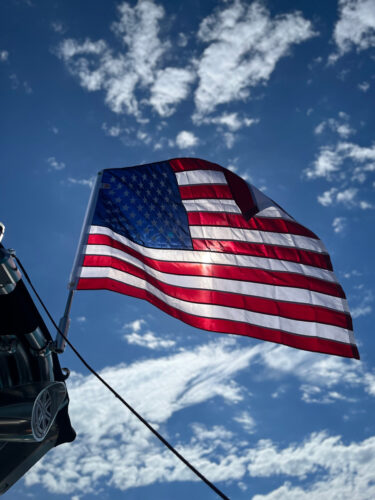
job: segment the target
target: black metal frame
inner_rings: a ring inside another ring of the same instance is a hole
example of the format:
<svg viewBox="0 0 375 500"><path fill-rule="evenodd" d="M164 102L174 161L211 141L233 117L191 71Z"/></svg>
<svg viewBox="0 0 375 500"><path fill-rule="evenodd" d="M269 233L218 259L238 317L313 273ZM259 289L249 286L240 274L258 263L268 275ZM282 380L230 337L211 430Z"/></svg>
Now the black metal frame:
<svg viewBox="0 0 375 500"><path fill-rule="evenodd" d="M0 244L0 494L4 493L28 470L52 448L60 444L73 441L76 435L71 425L68 413L69 398L66 390L65 381L69 372L62 370L56 353L51 335L19 274L13 282L6 276L10 265L15 266L10 253Z"/></svg>

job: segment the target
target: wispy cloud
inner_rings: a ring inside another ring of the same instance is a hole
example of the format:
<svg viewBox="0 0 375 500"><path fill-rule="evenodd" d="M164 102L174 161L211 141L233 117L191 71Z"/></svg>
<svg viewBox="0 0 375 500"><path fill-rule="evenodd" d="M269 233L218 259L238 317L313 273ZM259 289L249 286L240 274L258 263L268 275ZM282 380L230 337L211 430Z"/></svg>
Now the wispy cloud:
<svg viewBox="0 0 375 500"><path fill-rule="evenodd" d="M354 319L363 316L365 316L371 314L373 309L372 306L374 299L372 292L370 290L366 290L359 302L355 307L353 307L351 312Z"/></svg>
<svg viewBox="0 0 375 500"><path fill-rule="evenodd" d="M0 62L4 62L8 60L9 56L9 52L6 50L0 50Z"/></svg>
<svg viewBox="0 0 375 500"><path fill-rule="evenodd" d="M224 129L234 132L238 131L241 127L248 127L253 125L259 123L259 119L244 117L240 117L236 111L231 113L224 113L221 115L212 117L207 117L200 119L195 118L194 121L197 125L202 124L214 124Z"/></svg>
<svg viewBox="0 0 375 500"><path fill-rule="evenodd" d="M294 377L301 382L302 401L308 404L318 404L341 401L351 404L352 400L340 388L361 387L370 395L375 395L374 374L365 372L361 364L340 358L323 356L269 344L259 344L254 347L238 347L236 342L229 339L162 357L106 368L100 374L156 427L164 424L176 413L214 399L231 404L232 419L250 434L256 430L256 422L248 410L237 409L237 405L246 397L246 392L234 379L244 369L252 369L263 378L275 378L280 386L283 377ZM79 436L75 442L52 451L28 473L25 480L27 485L42 484L50 493L81 494L92 493L104 484L123 491L132 488L159 482L194 480L189 471L155 441L147 430L125 411L115 398L91 376L73 374L67 382L71 401L70 414ZM197 420L191 427L193 436L170 436L183 453L215 482L227 480L241 481L251 477L268 477L280 475L303 478L319 469L325 472L331 489L331 479L340 482L338 492L355 491L373 477L375 458L375 437L350 445L344 445L338 436L329 436L324 433L313 434L298 445L292 443L281 449L277 444L265 438L250 446L232 425L230 429L214 423L211 427ZM126 327L139 332L145 327L144 320L135 320ZM320 474L309 487L318 489L321 479ZM364 468L363 452L367 458ZM265 498L284 498L270 495Z"/></svg>
<svg viewBox="0 0 375 500"><path fill-rule="evenodd" d="M349 208L356 207L364 210L368 210L374 208L373 203L363 198L365 196L372 196L372 192L369 188L369 182L374 177L375 167L375 143L369 146L362 146L352 142L339 141L334 145L322 146L312 166L304 170L306 178L311 180L321 178L335 185L318 196L318 202L324 206L329 206L337 204L341 204ZM332 127L340 135L347 134L352 130L347 122L343 130L343 125L334 120L330 125L330 121L322 122L322 125ZM322 129L315 132L321 133Z"/></svg>
<svg viewBox="0 0 375 500"><path fill-rule="evenodd" d="M164 7L151 0L139 0L133 7L125 1L119 5L117 11L118 19L110 26L113 33L123 46L121 51L116 51L113 44L104 39L92 40L65 39L58 47L57 54L64 62L72 75L77 78L81 86L90 92L103 91L106 105L115 113L132 115L142 124L152 120L152 116L145 117L145 111L153 109L159 117L168 118L174 113L181 102L186 101L193 91L196 108L193 117L195 123L215 124L220 127L226 127L233 133L241 127L256 124L256 119L240 118L235 113L227 112L218 116L209 116L221 105L245 99L250 96L250 89L267 83L279 60L289 54L292 46L315 36L311 22L303 18L299 11L273 17L261 2L254 2L250 6L241 0L225 3L201 22L196 39L192 40L192 52L186 50L187 37L179 33L174 43L163 34L162 38L160 26L166 15ZM184 63L179 65L169 65L173 55Z"/></svg>
<svg viewBox="0 0 375 500"><path fill-rule="evenodd" d="M194 133L189 131L182 131L177 135L176 140L176 145L181 149L188 149L192 148L197 145L199 141L198 137L196 137Z"/></svg>
<svg viewBox="0 0 375 500"><path fill-rule="evenodd" d="M246 411L240 413L240 415L237 416L232 419L241 425L247 433L252 433L255 431L256 423L253 417Z"/></svg>
<svg viewBox="0 0 375 500"><path fill-rule="evenodd" d="M142 319L137 319L130 323L126 324L123 328L125 331L128 330L123 337L129 344L137 345L148 349L155 350L171 348L175 346L176 342L167 338L158 336L158 335L148 329L144 331L141 331L144 325L146 325L146 321Z"/></svg>
<svg viewBox="0 0 375 500"><path fill-rule="evenodd" d="M16 90L20 89L24 91L27 94L31 94L34 92L33 91L29 83L25 80L26 81L21 81L16 73L11 73L9 76L10 81L12 90Z"/></svg>
<svg viewBox="0 0 375 500"><path fill-rule="evenodd" d="M334 230L334 232L338 234L343 232L346 226L347 220L345 217L335 217L333 221L332 226Z"/></svg>
<svg viewBox="0 0 375 500"><path fill-rule="evenodd" d="M70 415L80 437L73 443L51 452L28 473L25 480L27 485L40 484L53 493L77 494L94 492L102 481L120 490L151 484L157 481L173 481L192 480L191 473L153 439L149 431L137 421L91 376L73 374L68 382L70 399ZM216 342L190 351L185 351L171 356L134 363L128 366L121 365L103 370L100 374L122 394L146 418L157 426L165 422L176 412L215 398L234 404L243 398L241 387L234 382L233 377L248 366L259 350L255 348L243 350L237 349L226 342ZM217 455L215 450L225 445L233 447L232 434L219 426L208 428L198 422L194 427L193 437L180 443L187 457L199 464L202 471L210 470L212 480L223 480L245 474L244 466L239 469L238 460L242 461L241 453L234 453L232 458L222 454Z"/></svg>
<svg viewBox="0 0 375 500"><path fill-rule="evenodd" d="M60 161L58 161L53 155L46 160L49 166L50 166L50 170L60 171L61 170L65 169L66 166L64 162Z"/></svg>
<svg viewBox="0 0 375 500"><path fill-rule="evenodd" d="M329 129L334 132L338 134L341 138L345 139L356 132L349 124L349 117L345 112L340 112L337 119L335 118L331 118L323 121L317 125L314 131L316 135L321 135L325 130Z"/></svg>
<svg viewBox="0 0 375 500"><path fill-rule="evenodd" d="M249 471L252 476L270 477L276 475L285 475L291 477L297 477L302 480L309 478L308 484L294 486L287 482L267 494L254 495L253 500L318 500L322 498L334 498L347 499L351 498L362 499L372 498L375 494L375 486L372 479L372 469L374 465L375 436L358 443L344 444L339 436L329 436L326 432L313 433L300 445L293 444L283 449L278 448L275 444L268 440L261 441L252 453L253 460L249 466ZM363 456L372 457L364 460ZM314 475L319 470L320 474Z"/></svg>
<svg viewBox="0 0 375 500"><path fill-rule="evenodd" d="M339 0L339 19L335 26L334 31L333 38L336 45L336 52L330 55L329 62L333 63L341 56L353 49L361 51L375 46L375 5L373 0Z"/></svg>
<svg viewBox="0 0 375 500"><path fill-rule="evenodd" d="M350 401L354 402L356 399L347 397L336 391L327 391L318 386L310 385L302 385L301 388L302 396L302 400L307 403L330 404L334 403L338 401Z"/></svg>
<svg viewBox="0 0 375 500"><path fill-rule="evenodd" d="M116 137L120 136L123 131L123 130L120 125L107 125L106 121L102 124L102 128L105 132L105 134L111 137Z"/></svg>
<svg viewBox="0 0 375 500"><path fill-rule="evenodd" d="M51 29L56 33L60 34L64 34L65 33L67 29L65 25L60 21L55 21L51 23Z"/></svg>
<svg viewBox="0 0 375 500"><path fill-rule="evenodd" d="M370 86L370 84L366 81L363 82L359 84L358 85L359 90L360 90L365 93L369 90Z"/></svg>
<svg viewBox="0 0 375 500"><path fill-rule="evenodd" d="M202 21L198 34L199 39L208 45L199 60L198 65L199 84L195 94L195 99L198 117L212 113L219 105L248 98L250 94L250 88L260 85L264 85L269 79L278 61L289 53L291 46L303 42L315 35L311 22L303 18L301 14L297 12L283 15L272 19L269 12L263 4L256 2L246 5L239 0L219 9Z"/></svg>
<svg viewBox="0 0 375 500"><path fill-rule="evenodd" d="M87 179L79 179L71 177L70 176L67 180L70 184L88 187L88 188L92 188L94 184L95 180L95 177L91 177Z"/></svg>
<svg viewBox="0 0 375 500"><path fill-rule="evenodd" d="M175 112L177 104L186 99L190 92L190 87L196 78L194 71L190 69L168 67L158 71L156 75L155 80L151 89L151 97L149 102L162 118L170 116Z"/></svg>
<svg viewBox="0 0 375 500"><path fill-rule="evenodd" d="M163 80L163 74L156 72L164 55L170 44L159 39L159 23L163 18L165 14L163 7L157 5L151 0L138 1L134 8L125 2L118 6L118 20L112 24L112 30L115 35L122 43L125 49L116 54L105 40L92 41L87 38L83 43L73 39L65 39L58 48L58 55L63 59L71 73L78 78L81 86L90 91L104 90L105 94L105 102L114 113L126 113L141 119L140 103L137 95L138 89L154 87L154 93L153 106L167 114L168 107L175 103L185 94L184 87L188 83L187 71L179 72L180 82L174 86L174 97L162 99L159 79Z"/></svg>

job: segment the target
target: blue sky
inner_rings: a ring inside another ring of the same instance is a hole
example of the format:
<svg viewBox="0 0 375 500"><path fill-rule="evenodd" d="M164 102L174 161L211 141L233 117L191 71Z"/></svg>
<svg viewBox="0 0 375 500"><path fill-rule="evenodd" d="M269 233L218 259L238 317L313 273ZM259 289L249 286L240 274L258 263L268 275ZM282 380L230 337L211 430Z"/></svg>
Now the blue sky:
<svg viewBox="0 0 375 500"><path fill-rule="evenodd" d="M374 115L375 77L375 4L370 0L343 0L326 2L268 1L114 1L10 0L0 4L1 152L1 220L6 226L5 245L15 249L55 318L61 317L67 294L66 287L93 178L97 171L188 155L203 158L234 169L321 237L330 252L336 273L348 295L361 362L305 352L268 343L199 331L177 321L144 302L107 292L78 292L74 298L70 338L91 363L198 468L231 498L262 500L336 498L374 499L373 471L375 467L375 363L372 331L374 299L373 247L375 168ZM68 348L60 361L73 372L68 382L71 418L78 435L76 442L55 449L6 495L8 499L51 498L78 500L98 498L159 499L205 499L217 497L152 437L106 390L90 377Z"/></svg>

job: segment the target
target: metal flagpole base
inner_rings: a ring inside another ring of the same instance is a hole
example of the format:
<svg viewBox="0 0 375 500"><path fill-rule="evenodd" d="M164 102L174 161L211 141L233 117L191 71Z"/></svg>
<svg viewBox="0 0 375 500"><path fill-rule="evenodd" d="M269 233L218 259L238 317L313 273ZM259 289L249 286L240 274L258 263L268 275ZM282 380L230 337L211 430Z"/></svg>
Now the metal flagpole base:
<svg viewBox="0 0 375 500"><path fill-rule="evenodd" d="M60 354L64 352L66 345L66 337L67 337L70 324L70 313L71 305L74 293L74 290L70 290L68 296L65 309L64 314L60 320L59 325L59 329L64 336L64 338L58 330L56 337L54 349L56 353Z"/></svg>

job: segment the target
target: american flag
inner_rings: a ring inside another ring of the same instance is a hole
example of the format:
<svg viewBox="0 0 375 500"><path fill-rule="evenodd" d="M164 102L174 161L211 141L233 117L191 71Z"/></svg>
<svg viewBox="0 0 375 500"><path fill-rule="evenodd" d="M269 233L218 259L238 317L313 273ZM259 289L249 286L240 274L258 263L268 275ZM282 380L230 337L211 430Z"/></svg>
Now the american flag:
<svg viewBox="0 0 375 500"><path fill-rule="evenodd" d="M297 222L278 205L234 173L218 165L200 159L182 158L139 166L103 170L92 196L71 280L71 289L106 289L147 300L165 312L195 327L211 331L248 336L279 343L297 348L349 357L359 358L352 329L352 322L344 292L333 272L330 258L323 244L315 234Z"/></svg>

